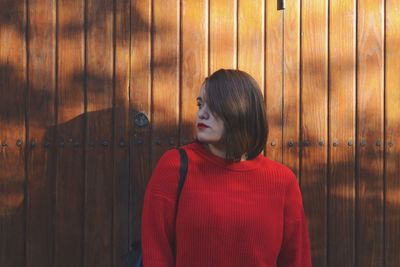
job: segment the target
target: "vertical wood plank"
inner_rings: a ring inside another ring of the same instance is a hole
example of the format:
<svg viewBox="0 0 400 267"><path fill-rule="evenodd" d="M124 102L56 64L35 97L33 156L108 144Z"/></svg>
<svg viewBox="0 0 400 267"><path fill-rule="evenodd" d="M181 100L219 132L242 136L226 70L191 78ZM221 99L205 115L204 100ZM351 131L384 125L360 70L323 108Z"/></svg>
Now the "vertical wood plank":
<svg viewBox="0 0 400 267"><path fill-rule="evenodd" d="M26 30L26 10L25 1L0 1L0 8L0 124L0 237L0 266L8 267L19 266L25 266L26 262L25 254L25 197L24 193L25 175L25 119L26 86L27 82L26 71L27 64L26 57L26 44L25 40ZM21 146L17 146L17 141L21 142Z"/></svg>
<svg viewBox="0 0 400 267"><path fill-rule="evenodd" d="M299 162L300 138L299 140L300 124L300 0L289 0L285 3L291 7L284 10L283 41L283 100L283 138L282 142L283 148L283 163L289 167L296 175L298 180L300 176L299 169L300 160Z"/></svg>
<svg viewBox="0 0 400 267"><path fill-rule="evenodd" d="M277 5L278 1L266 1L266 64L265 76L266 82L266 101L266 112L268 117L269 127L269 136L265 153L271 159L282 163L282 133L283 129L282 125L283 115L282 101L283 97L282 83L283 73L282 69L283 39L283 23L282 16L283 12L279 10Z"/></svg>
<svg viewBox="0 0 400 267"><path fill-rule="evenodd" d="M58 0L58 50L57 78L58 84L57 117L57 134L56 138L57 156L56 207L56 221L55 266L82 266L83 248L83 227L84 181L84 107L84 7L84 0Z"/></svg>
<svg viewBox="0 0 400 267"><path fill-rule="evenodd" d="M151 162L150 125L143 127L138 127L134 124L135 116L142 112L146 115L149 120L151 119L151 67L150 63L151 59L151 17L152 15L151 0L133 0L131 3L131 54L130 105L130 134L130 144L131 166L130 170L131 188L132 192L130 195L130 215L129 222L130 232L129 237L138 240L140 239L141 219L141 213L146 185L150 175ZM128 242L131 244L132 240Z"/></svg>
<svg viewBox="0 0 400 267"><path fill-rule="evenodd" d="M329 40L330 100L329 120L330 126L329 138L330 142L330 164L328 186L329 197L328 206L329 218L328 227L328 266L354 266L355 262L355 191L355 151L354 146L347 143L355 140L355 115L356 75L355 70L356 52L355 48L356 34L355 26L356 12L355 1L331 1L329 18L330 32ZM332 144L337 141L337 145Z"/></svg>
<svg viewBox="0 0 400 267"><path fill-rule="evenodd" d="M258 83L263 93L264 79L264 22L265 6L264 8L265 0L255 0L253 1L238 1L238 69L242 70L250 74ZM271 16L278 14L279 17L279 12L275 9ZM278 36L282 33L277 28ZM282 50L279 46L279 50L274 52L278 53ZM276 3L272 1L266 1L269 3L271 2ZM268 43L267 47L270 47Z"/></svg>
<svg viewBox="0 0 400 267"><path fill-rule="evenodd" d="M130 0L115 1L115 93L114 152L114 210L113 229L114 233L113 246L114 251L113 256L113 262L112 266L122 266L122 255L128 251L129 247L129 213L132 213L129 209L129 193L130 189L129 178L129 165L130 161L129 154L129 145L127 145L129 125L129 63L130 49L129 45L130 35Z"/></svg>
<svg viewBox="0 0 400 267"><path fill-rule="evenodd" d="M87 75L86 79L87 87L87 120L86 139L88 143L88 148L86 154L86 168L85 231L85 251L84 260L85 266L112 266L113 204L113 153L112 130L113 82L113 1L100 0L102 1L87 0L87 40L86 49Z"/></svg>
<svg viewBox="0 0 400 267"><path fill-rule="evenodd" d="M327 238L326 219L327 209L326 211L327 185L326 179L327 171L327 98L328 94L327 73L328 46L327 37L327 1L315 0L302 2L301 27L301 32L302 36L301 43L301 68L302 73L301 88L302 92L301 99L301 126L302 132L301 175L300 179L303 196L304 207L309 224L313 265L318 266L326 266L326 244ZM325 143L321 145L319 143L321 139Z"/></svg>
<svg viewBox="0 0 400 267"><path fill-rule="evenodd" d="M154 58L152 59L153 77L152 100L153 109L152 118L152 140L154 141L152 145L152 170L158 160L165 151L172 146L175 146L178 142L179 110L179 44L180 40L179 31L179 25L180 9L179 0L154 0L153 12L153 54Z"/></svg>
<svg viewBox="0 0 400 267"><path fill-rule="evenodd" d="M382 0L360 0L358 4L358 55L357 59L358 109L357 125L358 129L358 141L366 143L358 148L358 176L357 227L357 254L356 262L357 266L382 266L383 262L383 168L383 156L384 98L384 67L384 46L383 42L384 30L383 9L384 5ZM378 147L377 142L381 143Z"/></svg>
<svg viewBox="0 0 400 267"><path fill-rule="evenodd" d="M84 0L58 0L58 50L57 79L58 83L57 128L56 144L57 150L56 217L56 225L55 266L82 266L83 252L83 227L84 181L84 126L84 57Z"/></svg>
<svg viewBox="0 0 400 267"><path fill-rule="evenodd" d="M180 89L182 98L181 121L180 131L181 129L180 144L185 144L191 141L196 135L194 124L196 113L196 98L199 94L201 85L208 73L208 0L195 1L185 0L182 3L182 9L181 13L182 21L182 32L181 37L182 49L181 64L182 70L181 79L182 81Z"/></svg>
<svg viewBox="0 0 400 267"><path fill-rule="evenodd" d="M237 29L236 25L237 21L237 0L210 0L209 34L210 38L209 42L210 46L209 51L209 73L211 74L221 68L230 69L235 69L237 66Z"/></svg>
<svg viewBox="0 0 400 267"><path fill-rule="evenodd" d="M56 85L55 72L55 22L56 6L54 0L30 0L29 5L29 69L29 77L28 130L29 134L28 139L37 145L28 149L28 194L27 227L27 266L53 266L54 246L54 239L55 199L54 195L55 185L55 167L56 159L54 141L54 127L56 123L55 110L55 89ZM45 147L46 142L51 145Z"/></svg>
<svg viewBox="0 0 400 267"><path fill-rule="evenodd" d="M398 107L400 102L400 52L399 48L400 40L400 1L390 0L386 2L386 53L385 57L386 95L386 135L385 139L386 149L386 198L385 203L386 207L385 218L385 261L387 267L400 266L400 255L397 251L400 246L400 181L399 177L400 169L400 151L399 147L400 141L400 115L398 111Z"/></svg>

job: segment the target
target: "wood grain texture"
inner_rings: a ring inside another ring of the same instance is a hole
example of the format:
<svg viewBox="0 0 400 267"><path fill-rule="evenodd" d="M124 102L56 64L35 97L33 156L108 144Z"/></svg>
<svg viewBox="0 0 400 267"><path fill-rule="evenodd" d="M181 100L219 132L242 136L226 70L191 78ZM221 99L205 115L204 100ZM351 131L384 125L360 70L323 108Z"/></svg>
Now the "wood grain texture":
<svg viewBox="0 0 400 267"><path fill-rule="evenodd" d="M210 43L209 54L209 73L211 74L221 68L229 69L233 69L237 68L237 15L237 0L210 0L209 34L210 38L209 43Z"/></svg>
<svg viewBox="0 0 400 267"><path fill-rule="evenodd" d="M278 1L266 1L266 44L265 48L266 52L265 64L266 66L265 71L266 89L265 96L266 110L269 126L269 135L265 151L265 154L271 159L282 163L282 138L283 124L282 126L283 114L282 102L283 94L283 72L282 68L283 52L283 11L279 10L277 5Z"/></svg>
<svg viewBox="0 0 400 267"><path fill-rule="evenodd" d="M121 266L121 258L133 241L140 239L141 217L144 193L153 168L161 155L170 147L187 143L194 137L195 101L204 78L220 68L238 68L250 73L260 83L266 100L269 123L268 156L291 168L300 182L312 245L313 266L399 266L400 204L399 162L400 122L398 107L400 99L400 36L399 1L395 0L307 0L287 0L285 11L277 11L277 1L213 0L120 0L2 0L0 7L0 266ZM142 111L151 121L146 127L135 126L135 116Z"/></svg>
<svg viewBox="0 0 400 267"><path fill-rule="evenodd" d="M400 169L400 115L398 110L400 101L400 52L399 48L400 42L400 1L390 0L386 2L386 50L385 59L386 63L385 68L386 93L385 97L386 121L386 134L385 138L386 150L386 196L385 203L386 207L385 214L385 262L387 267L400 266L400 255L398 251L400 244L400 181L399 177Z"/></svg>
<svg viewBox="0 0 400 267"><path fill-rule="evenodd" d="M330 27L329 46L330 108L329 113L330 129L329 136L330 156L328 188L329 193L328 199L328 266L354 266L355 261L355 157L354 144L349 146L348 141L355 141L356 81L355 65L356 57L356 1L334 1L330 3L329 23ZM332 144L337 141L337 145Z"/></svg>
<svg viewBox="0 0 400 267"><path fill-rule="evenodd" d="M26 10L25 1L0 1L0 8L0 124L0 228L0 265L5 267L22 266L26 265L25 240L25 227L26 215L25 204L26 196L24 191L25 179L25 139L26 133L25 124L26 120L25 116L27 84L26 70L27 66L26 53ZM22 141L20 148L15 144L18 140Z"/></svg>
<svg viewBox="0 0 400 267"><path fill-rule="evenodd" d="M196 102L196 98L199 94L201 86L205 78L208 74L208 1L204 0L200 1L183 0L182 5L181 16L182 22L181 45L182 43L181 66L181 101L180 144L184 144L190 142L196 135L195 122L197 109Z"/></svg>
<svg viewBox="0 0 400 267"><path fill-rule="evenodd" d="M357 82L358 88L357 101L358 105L357 132L359 142L365 141L365 146L358 146L358 178L357 221L356 266L383 266L383 197L384 189L383 163L384 98L384 34L383 1L377 0L363 0L358 2L358 33ZM381 142L380 146L375 144Z"/></svg>
<svg viewBox="0 0 400 267"><path fill-rule="evenodd" d="M152 132L151 169L153 169L161 156L167 149L178 144L179 122L179 78L179 45L180 41L179 24L179 14L180 10L179 1L173 0L155 0L153 8L153 44L153 53L152 66L153 70L152 91Z"/></svg>
<svg viewBox="0 0 400 267"><path fill-rule="evenodd" d="M130 91L130 134L130 151L131 161L130 175L131 179L130 212L129 226L130 228L129 237L134 240L139 240L140 236L141 222L141 212L143 205L144 192L151 172L150 156L151 154L150 133L150 125L143 127L137 127L134 123L134 118L139 112L143 112L150 121L151 117L151 89L152 83L151 79L152 75L151 66L151 31L152 15L151 0L136 0L131 2L131 59L130 64L131 68ZM132 240L128 241L131 245Z"/></svg>
<svg viewBox="0 0 400 267"><path fill-rule="evenodd" d="M300 148L299 146L300 142L299 136L300 136L300 53L300 0L289 0L285 2L292 8L285 9L283 16L284 23L283 42L283 99L283 138L282 143L283 149L282 154L282 162L292 170L296 175L298 180L300 176L299 164L300 164L299 156ZM288 145L291 141L292 146Z"/></svg>
<svg viewBox="0 0 400 267"><path fill-rule="evenodd" d="M58 45L57 54L58 58L57 79L58 83L57 108L56 145L57 149L56 197L55 260L54 266L82 266L83 252L83 229L84 181L84 122L84 74L84 0L59 0L58 5Z"/></svg>
<svg viewBox="0 0 400 267"><path fill-rule="evenodd" d="M264 94L264 42L265 28L264 30L265 8L265 0L255 0L253 1L238 1L238 34L238 69L239 69L248 73L257 81L263 94ZM276 9L273 13L271 9L271 17L274 14L279 13ZM278 36L282 33L277 28ZM271 46L275 45L272 39ZM275 52L278 54L281 49ZM267 1L268 3L273 1Z"/></svg>
<svg viewBox="0 0 400 267"><path fill-rule="evenodd" d="M113 127L112 119L113 95L113 62L114 58L113 27L113 1L101 0L89 0L87 4L87 37L86 49L87 75L86 79L87 87L87 114L86 139L88 143L86 154L86 166L85 173L86 177L85 192L85 236L84 265L89 267L94 266L112 266L113 218L113 205L114 193L112 189L114 184L112 131Z"/></svg>
<svg viewBox="0 0 400 267"><path fill-rule="evenodd" d="M132 213L129 204L129 193L131 189L129 181L129 166L130 162L129 151L129 116L129 79L130 75L129 71L130 33L130 0L115 1L115 80L114 84L115 88L114 127L114 179L113 192L114 196L113 205L113 262L112 266L122 267L122 257L129 249L129 213Z"/></svg>
<svg viewBox="0 0 400 267"><path fill-rule="evenodd" d="M29 4L29 66L29 82L28 121L28 141L35 142L35 146L28 149L27 175L28 181L27 237L27 260L28 266L53 266L54 247L55 199L55 174L56 158L54 142L54 127L56 123L55 102L56 93L55 52L56 45L55 30L56 21L55 14L56 9L55 0L31 0ZM44 146L46 142L50 143L49 147Z"/></svg>
<svg viewBox="0 0 400 267"><path fill-rule="evenodd" d="M303 201L306 214L308 221L310 232L313 265L322 267L327 265L326 261L327 251L326 207L327 195L327 127L328 123L327 118L328 74L327 70L328 62L328 27L327 1L315 0L302 2L301 27L301 117L301 134L302 138L301 165L301 175L300 180L303 197ZM321 146L319 143L322 140L324 142ZM308 141L310 145L304 145Z"/></svg>

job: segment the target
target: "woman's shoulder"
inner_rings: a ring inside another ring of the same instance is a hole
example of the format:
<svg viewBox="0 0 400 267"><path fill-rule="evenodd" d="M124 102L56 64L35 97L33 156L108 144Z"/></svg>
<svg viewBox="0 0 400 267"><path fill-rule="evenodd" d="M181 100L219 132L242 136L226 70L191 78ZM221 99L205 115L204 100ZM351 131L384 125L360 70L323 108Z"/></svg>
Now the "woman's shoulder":
<svg viewBox="0 0 400 267"><path fill-rule="evenodd" d="M171 148L163 152L154 168L146 189L146 194L150 194L153 196L162 197L171 201L175 201L175 196L179 179L179 173L180 161L179 150Z"/></svg>
<svg viewBox="0 0 400 267"><path fill-rule="evenodd" d="M165 151L161 155L153 169L152 174L150 181L150 185L157 184L158 186L163 185L174 184L179 176L180 158L179 153L180 152L176 149L171 148Z"/></svg>
<svg viewBox="0 0 400 267"><path fill-rule="evenodd" d="M163 153L159 159L157 163L157 165L160 165L164 167L170 166L174 166L178 164L179 162L180 157L178 149L174 147L175 148L170 148Z"/></svg>
<svg viewBox="0 0 400 267"><path fill-rule="evenodd" d="M163 153L160 157L157 162L156 168L160 168L164 169L166 168L170 170L170 168L175 169L179 168L180 164L181 158L179 150L181 149L185 151L186 155L189 157L188 149L188 145L181 145L183 146L176 147L172 147L163 152Z"/></svg>

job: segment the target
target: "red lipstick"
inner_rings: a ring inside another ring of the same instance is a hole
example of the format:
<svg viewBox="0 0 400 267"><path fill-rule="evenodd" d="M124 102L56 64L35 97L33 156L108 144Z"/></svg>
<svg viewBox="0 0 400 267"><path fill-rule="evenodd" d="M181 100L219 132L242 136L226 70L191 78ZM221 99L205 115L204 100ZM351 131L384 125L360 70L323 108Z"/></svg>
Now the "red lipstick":
<svg viewBox="0 0 400 267"><path fill-rule="evenodd" d="M209 126L205 124L201 123L198 123L197 126L199 128L209 128Z"/></svg>

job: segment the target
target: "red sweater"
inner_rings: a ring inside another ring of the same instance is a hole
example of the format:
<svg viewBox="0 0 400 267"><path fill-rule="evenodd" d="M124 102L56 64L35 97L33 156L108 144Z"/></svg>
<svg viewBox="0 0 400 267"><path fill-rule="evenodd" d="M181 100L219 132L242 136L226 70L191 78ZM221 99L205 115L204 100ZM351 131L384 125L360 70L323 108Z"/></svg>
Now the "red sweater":
<svg viewBox="0 0 400 267"><path fill-rule="evenodd" d="M177 149L170 149L162 155L156 166L146 189L142 217L142 228L141 233L143 260L143 267L236 267L263 267L282 266L293 267L311 267L311 256L307 220L304 213L301 194L295 175L289 168L260 154L254 159L226 165L223 158L214 155L197 142L183 146L188 156L188 173L181 193L176 224L176 266L171 246L175 236L174 219L175 205L178 187L180 159Z"/></svg>

